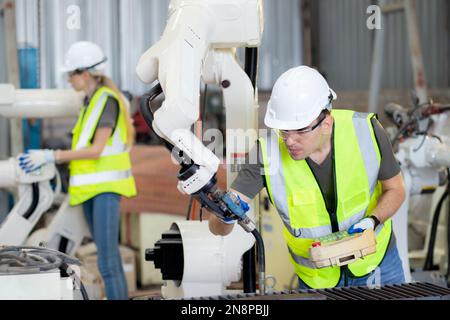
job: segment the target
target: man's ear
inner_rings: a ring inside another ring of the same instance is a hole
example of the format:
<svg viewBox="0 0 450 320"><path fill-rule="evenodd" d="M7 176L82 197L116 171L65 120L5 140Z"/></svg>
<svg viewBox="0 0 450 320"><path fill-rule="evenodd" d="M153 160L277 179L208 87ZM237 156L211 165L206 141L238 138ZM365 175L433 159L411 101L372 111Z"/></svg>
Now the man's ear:
<svg viewBox="0 0 450 320"><path fill-rule="evenodd" d="M331 127L332 127L332 117L329 115L327 115L322 124L323 128L327 130Z"/></svg>

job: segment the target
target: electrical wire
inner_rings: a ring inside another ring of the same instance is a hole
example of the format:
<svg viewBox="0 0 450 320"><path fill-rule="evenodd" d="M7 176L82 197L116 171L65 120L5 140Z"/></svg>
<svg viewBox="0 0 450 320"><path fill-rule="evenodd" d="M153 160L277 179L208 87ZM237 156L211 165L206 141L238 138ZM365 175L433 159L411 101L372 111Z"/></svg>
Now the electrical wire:
<svg viewBox="0 0 450 320"><path fill-rule="evenodd" d="M6 247L0 247L0 273L13 274L27 274L51 271L52 270L60 270L65 272L68 276L72 277L79 286L82 296L84 300L89 300L86 290L84 285L70 265L81 265L80 261L63 253L56 250L41 247L23 246L10 246Z"/></svg>
<svg viewBox="0 0 450 320"><path fill-rule="evenodd" d="M259 275L259 284L260 294L264 296L266 292L265 287L265 250L263 238L256 228L251 232L256 240L257 252L258 271Z"/></svg>
<svg viewBox="0 0 450 320"><path fill-rule="evenodd" d="M202 107L200 115L200 119L202 123L202 134L204 130L204 126L206 119L207 105L208 91L208 86L205 82L204 89L204 97L202 103ZM203 138L202 141L203 143Z"/></svg>
<svg viewBox="0 0 450 320"><path fill-rule="evenodd" d="M23 215L23 218L28 219L32 216L38 206L39 202L40 194L39 183L32 183L31 187L32 189L32 197L30 205L26 211Z"/></svg>
<svg viewBox="0 0 450 320"><path fill-rule="evenodd" d="M426 257L423 269L426 270L432 270L434 266L433 258L434 252L435 243L436 239L439 220L440 215L444 201L449 196L450 188L450 181L448 181L446 190L440 198L433 215L432 223L430 233L430 237L427 249ZM447 179L450 179L449 170L447 167Z"/></svg>
<svg viewBox="0 0 450 320"><path fill-rule="evenodd" d="M194 199L195 198L191 197L190 196L189 203L186 216L186 220L189 221L190 219L191 212Z"/></svg>
<svg viewBox="0 0 450 320"><path fill-rule="evenodd" d="M423 138L420 144L417 148L413 149L413 152L416 152L420 150L424 144L424 143L426 140L427 135L425 134L424 133Z"/></svg>

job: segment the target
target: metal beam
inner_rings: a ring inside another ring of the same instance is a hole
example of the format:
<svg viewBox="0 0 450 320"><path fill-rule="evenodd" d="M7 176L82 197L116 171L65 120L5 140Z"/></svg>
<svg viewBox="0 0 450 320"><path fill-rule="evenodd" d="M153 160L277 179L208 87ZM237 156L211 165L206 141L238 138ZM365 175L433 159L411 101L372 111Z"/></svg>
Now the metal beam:
<svg viewBox="0 0 450 320"><path fill-rule="evenodd" d="M427 88L427 84L423 60L422 50L418 25L417 13L415 0L405 0L404 5L408 38L409 42L409 46L411 57L412 68L414 77L414 84L417 97L419 99L419 103L425 103L429 100Z"/></svg>
<svg viewBox="0 0 450 320"><path fill-rule="evenodd" d="M2 7L3 9L5 28L5 42L7 66L7 81L12 84L18 89L20 86L17 42L16 23L16 5L15 0L5 0ZM13 156L23 152L23 135L21 119L10 119L10 151Z"/></svg>
<svg viewBox="0 0 450 320"><path fill-rule="evenodd" d="M301 14L303 23L302 27L303 33L303 63L301 64L312 66L313 59L312 56L313 55L312 50L312 34L311 30L312 26L311 0L302 0L301 5L301 10L300 14Z"/></svg>
<svg viewBox="0 0 450 320"><path fill-rule="evenodd" d="M404 8L404 0L396 0L385 4L382 6L381 7L382 12L385 13L389 13L403 10Z"/></svg>
<svg viewBox="0 0 450 320"><path fill-rule="evenodd" d="M384 62L384 46L386 34L385 25L385 18L383 14L381 14L381 24L382 28L374 31L375 33L373 53L372 59L371 74L369 94L369 100L368 111L372 113L378 113L379 107L379 97L381 88L382 74ZM383 7L386 1L384 0L379 0L379 6Z"/></svg>

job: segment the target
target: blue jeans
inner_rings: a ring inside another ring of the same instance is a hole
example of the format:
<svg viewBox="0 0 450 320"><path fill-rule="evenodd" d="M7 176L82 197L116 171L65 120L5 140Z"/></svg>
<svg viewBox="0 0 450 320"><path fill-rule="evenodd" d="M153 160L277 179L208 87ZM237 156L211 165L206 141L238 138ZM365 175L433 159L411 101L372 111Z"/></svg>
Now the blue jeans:
<svg viewBox="0 0 450 320"><path fill-rule="evenodd" d="M388 249L384 258L380 265L373 271L364 277L358 278L354 278L349 275L347 277L347 286L371 286L388 285L404 283L405 281L402 263L396 245L392 246L394 247ZM343 273L337 287L345 287L345 278ZM307 289L308 287L299 278L299 289Z"/></svg>
<svg viewBox="0 0 450 320"><path fill-rule="evenodd" d="M124 300L128 299L128 290L119 250L119 240L120 202L121 195L113 193L103 193L83 203L84 213L97 248L97 263L99 270L104 282L107 300Z"/></svg>

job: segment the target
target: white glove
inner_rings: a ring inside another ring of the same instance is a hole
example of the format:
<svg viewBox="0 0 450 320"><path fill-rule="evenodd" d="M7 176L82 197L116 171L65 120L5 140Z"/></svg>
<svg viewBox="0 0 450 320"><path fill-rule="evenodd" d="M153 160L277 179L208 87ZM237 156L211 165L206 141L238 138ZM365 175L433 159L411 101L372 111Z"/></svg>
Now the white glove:
<svg viewBox="0 0 450 320"><path fill-rule="evenodd" d="M349 228L347 232L350 234L359 233L364 231L368 229L372 229L373 230L378 226L379 222L379 221L376 217L372 216L361 219L359 222L358 222L354 224Z"/></svg>
<svg viewBox="0 0 450 320"><path fill-rule="evenodd" d="M46 149L47 150L30 150L25 153L23 153L18 156L19 164L21 168L25 173L29 173L37 170L46 164L55 162L54 151Z"/></svg>

